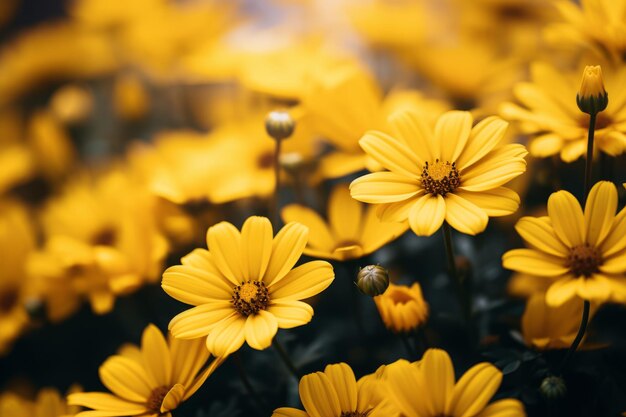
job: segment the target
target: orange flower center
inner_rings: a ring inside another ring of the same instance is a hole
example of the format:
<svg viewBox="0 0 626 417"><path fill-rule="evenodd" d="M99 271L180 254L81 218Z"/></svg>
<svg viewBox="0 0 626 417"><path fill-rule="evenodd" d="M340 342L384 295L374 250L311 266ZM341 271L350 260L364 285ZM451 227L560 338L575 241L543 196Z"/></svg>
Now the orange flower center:
<svg viewBox="0 0 626 417"><path fill-rule="evenodd" d="M116 232L113 228L107 227L102 229L96 233L92 236L91 243L94 245L113 246L116 241Z"/></svg>
<svg viewBox="0 0 626 417"><path fill-rule="evenodd" d="M566 265L575 276L582 276L589 277L594 273L599 272L599 267L603 261L600 252L594 247L586 243L571 248L566 260Z"/></svg>
<svg viewBox="0 0 626 417"><path fill-rule="evenodd" d="M370 414L371 410L366 410L368 411L360 412L356 411L350 412L342 412L340 416L341 417L366 417Z"/></svg>
<svg viewBox="0 0 626 417"><path fill-rule="evenodd" d="M252 314L256 314L261 310L265 310L269 303L269 292L265 285L262 281L250 280L235 287L231 301L234 307L241 315L246 317Z"/></svg>
<svg viewBox="0 0 626 417"><path fill-rule="evenodd" d="M444 196L448 193L454 192L460 184L461 179L455 162L444 162L436 159L434 163L430 164L426 162L423 168L421 176L422 185L426 192L435 195L440 195Z"/></svg>
<svg viewBox="0 0 626 417"><path fill-rule="evenodd" d="M146 406L151 413L155 413L159 415L161 414L160 410L164 399L169 391L169 388L166 386L161 386L152 390L147 402Z"/></svg>

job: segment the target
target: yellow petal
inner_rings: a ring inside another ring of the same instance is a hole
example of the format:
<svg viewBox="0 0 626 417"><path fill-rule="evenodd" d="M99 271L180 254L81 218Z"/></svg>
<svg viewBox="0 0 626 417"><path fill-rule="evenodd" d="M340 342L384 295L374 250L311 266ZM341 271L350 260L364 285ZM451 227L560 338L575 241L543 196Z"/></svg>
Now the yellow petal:
<svg viewBox="0 0 626 417"><path fill-rule="evenodd" d="M376 131L368 131L359 141L361 148L378 162L385 168L397 174L412 178L418 178L421 173L422 164L410 148L400 141L384 133Z"/></svg>
<svg viewBox="0 0 626 417"><path fill-rule="evenodd" d="M175 316L169 323L169 329L176 338L191 339L206 336L214 328L220 324L224 320L236 314L230 301L222 301L203 304L185 311Z"/></svg>
<svg viewBox="0 0 626 417"><path fill-rule="evenodd" d="M574 196L568 192L563 190L554 193L549 197L547 207L549 217L556 235L570 248L580 245L584 242L584 236L585 230L584 226L585 222L582 210L578 202Z"/></svg>
<svg viewBox="0 0 626 417"><path fill-rule="evenodd" d="M210 365L205 368L193 381L189 386L187 386L183 400L187 399L195 393L203 384L206 380L225 360L225 358L217 357L212 361Z"/></svg>
<svg viewBox="0 0 626 417"><path fill-rule="evenodd" d="M111 416L119 416L136 415L141 414L147 411L145 405L128 401L107 393L93 392L88 393L76 393L68 395L68 404L73 405L79 405L96 410L100 410L110 412L115 414L107 414Z"/></svg>
<svg viewBox="0 0 626 417"><path fill-rule="evenodd" d="M307 207L296 204L292 204L283 208L281 212L282 219L286 223L297 222L309 228L308 246L318 250L331 251L335 246L335 241L330 232L328 227L322 217L313 210Z"/></svg>
<svg viewBox="0 0 626 417"><path fill-rule="evenodd" d="M162 287L169 295L178 300L187 304L196 305L219 300L229 300L232 296L232 292L233 284L220 274L216 275L211 272L194 268L186 265L176 265L167 269L163 274Z"/></svg>
<svg viewBox="0 0 626 417"><path fill-rule="evenodd" d="M525 417L526 415L524 408L522 404L519 400L513 399L503 399L495 402L486 407L481 413L475 417Z"/></svg>
<svg viewBox="0 0 626 417"><path fill-rule="evenodd" d="M253 314L247 317L245 325L245 335L246 341L250 347L259 350L264 350L270 346L278 328L277 321L273 314L264 310L260 310L257 314Z"/></svg>
<svg viewBox="0 0 626 417"><path fill-rule="evenodd" d="M127 400L137 402L145 402L149 397L153 388L157 386L155 381L151 381L143 367L136 362L128 358L117 355L107 359L99 369L99 375L102 382L111 392L120 397Z"/></svg>
<svg viewBox="0 0 626 417"><path fill-rule="evenodd" d="M296 222L292 222L284 226L275 237L273 241L271 258L264 278L264 281L268 287L280 282L296 263L302 254L307 242L309 232L308 228L301 224Z"/></svg>
<svg viewBox="0 0 626 417"><path fill-rule="evenodd" d="M487 154L501 141L508 126L507 122L495 116L491 116L484 119L475 126L471 131L469 139L465 147L459 157L455 159L458 169L462 170L478 161Z"/></svg>
<svg viewBox="0 0 626 417"><path fill-rule="evenodd" d="M429 386L422 382L421 374L417 367L404 360L401 360L385 367L385 371L388 387L388 394L403 414L408 417L419 417L433 415L437 415L437 413L431 414L426 401L416 401L415 392L430 392L429 388L438 389L428 381ZM441 412L445 411L442 408Z"/></svg>
<svg viewBox="0 0 626 417"><path fill-rule="evenodd" d="M279 408L274 410L271 417L309 417L309 415L305 412L304 411L292 408L288 408L284 407L285 408Z"/></svg>
<svg viewBox="0 0 626 417"><path fill-rule="evenodd" d="M603 264L599 266L600 271L608 274L612 274L623 275L626 271L626 250L623 250L614 254L607 258L605 258Z"/></svg>
<svg viewBox="0 0 626 417"><path fill-rule="evenodd" d="M601 246L601 251L605 257L609 257L620 251L626 247L626 206L618 213L613 222L611 229Z"/></svg>
<svg viewBox="0 0 626 417"><path fill-rule="evenodd" d="M215 327L210 333L207 338L206 343L207 348L213 356L222 357L228 356L238 350L243 344L245 340L245 327L246 319L240 315L236 314L222 321L219 326Z"/></svg>
<svg viewBox="0 0 626 417"><path fill-rule="evenodd" d="M210 355L205 345L205 338L202 337L190 340L174 338L170 332L169 342L171 354L172 368L172 381L180 383L187 388L191 385L199 370L203 367ZM185 397L189 396L189 390L186 390Z"/></svg>
<svg viewBox="0 0 626 417"><path fill-rule="evenodd" d="M595 274L588 278L579 278L578 282L577 291L578 296L586 300L594 301L600 303L604 302L611 296L611 285L609 280L603 276L598 274Z"/></svg>
<svg viewBox="0 0 626 417"><path fill-rule="evenodd" d="M329 286L332 282L334 278L334 272L332 266L328 262L322 261L313 261L304 264L292 270L280 281L269 288L270 292L270 298L278 302L286 300L299 300L308 298L318 294Z"/></svg>
<svg viewBox="0 0 626 417"><path fill-rule="evenodd" d="M488 221L488 216L482 209L471 202L457 195L449 193L445 199L445 219L452 227L460 232L472 235L482 232L486 228Z"/></svg>
<svg viewBox="0 0 626 417"><path fill-rule="evenodd" d="M502 373L494 366L488 363L480 363L469 369L461 378L457 383L454 389L447 414L462 417L471 417L482 411L499 388L502 378Z"/></svg>
<svg viewBox="0 0 626 417"><path fill-rule="evenodd" d="M448 111L439 117L435 126L434 137L435 142L433 147L436 153L435 158L439 157L441 160L453 162L457 160L464 148L469 138L472 126L472 117L470 113L465 111Z"/></svg>
<svg viewBox="0 0 626 417"><path fill-rule="evenodd" d="M420 369L423 374L424 380L428 385L428 399L424 399L432 415L442 415L446 410L446 406L450 400L453 391L455 378L454 377L454 371L451 360L447 352L440 349L430 349L426 351L420 364Z"/></svg>
<svg viewBox="0 0 626 417"><path fill-rule="evenodd" d="M617 206L617 190L615 186L612 182L602 181L595 184L590 191L586 202L584 214L586 229L586 237L585 241L595 247L599 246L610 231L614 219Z"/></svg>
<svg viewBox="0 0 626 417"><path fill-rule="evenodd" d="M340 242L344 242L348 241L353 242L358 241L362 231L362 204L351 198L350 191L347 186L340 184L334 188L329 198L328 209L329 222L336 240Z"/></svg>
<svg viewBox="0 0 626 417"><path fill-rule="evenodd" d="M420 197L412 207L409 214L409 224L414 233L419 236L429 236L436 232L441 226L444 220L446 213L446 205L443 197L439 195L435 197L430 194Z"/></svg>
<svg viewBox="0 0 626 417"><path fill-rule="evenodd" d="M578 288L579 279L568 276L551 285L546 293L546 302L549 306L558 307L575 296Z"/></svg>
<svg viewBox="0 0 626 417"><path fill-rule="evenodd" d="M377 215L377 211L375 207L369 207L366 211L364 225L363 224L361 243L364 254L368 254L378 249L387 243L403 234L408 228L408 222L396 223L392 223L382 222Z"/></svg>
<svg viewBox="0 0 626 417"><path fill-rule="evenodd" d="M570 163L576 160L582 156L586 153L587 141L586 139L579 139L581 140L569 141L563 146L560 154L561 158L564 162Z"/></svg>
<svg viewBox="0 0 626 417"><path fill-rule="evenodd" d="M406 200L419 194L421 189L416 178L401 175L391 172L377 172L362 176L353 181L350 185L351 196L355 199L363 202L376 204L397 202Z"/></svg>
<svg viewBox="0 0 626 417"><path fill-rule="evenodd" d="M499 187L494 189L480 192L471 192L459 189L460 190L455 191L455 194L469 201L480 208L490 217L494 217L505 216L514 213L519 208L520 199L517 193L510 189L503 187Z"/></svg>
<svg viewBox="0 0 626 417"><path fill-rule="evenodd" d="M469 191L483 191L499 187L503 185L507 182L520 175L526 170L526 163L523 158L527 153L523 145L517 144L510 144L494 149L479 161L461 172L461 189Z"/></svg>
<svg viewBox="0 0 626 417"><path fill-rule="evenodd" d="M221 222L209 228L207 232L207 244L210 252L213 256L213 261L223 275L236 285L240 285L244 280L244 272L242 266L240 251L241 249L241 236L238 230L231 224L227 222Z"/></svg>
<svg viewBox="0 0 626 417"><path fill-rule="evenodd" d="M324 372L332 385L337 395L340 405L341 411L347 414L355 411L357 406L357 384L356 379L352 370L347 364L343 363L333 364L325 366Z"/></svg>
<svg viewBox="0 0 626 417"><path fill-rule="evenodd" d="M521 272L544 277L557 277L565 274L569 272L568 268L564 266L564 259L555 257L533 249L515 249L507 252L502 257L503 263L503 267L509 269Z"/></svg>
<svg viewBox="0 0 626 417"><path fill-rule="evenodd" d="M562 137L557 134L553 133L547 133L549 134L540 135L532 139L529 145L529 151L532 156L539 158L543 158L551 156L556 154L560 152L563 146L563 141Z"/></svg>
<svg viewBox="0 0 626 417"><path fill-rule="evenodd" d="M145 328L142 336L141 349L147 371L157 383L160 386L169 386L171 382L171 372L172 366L169 348L167 343L160 330L155 326L151 324Z"/></svg>
<svg viewBox="0 0 626 417"><path fill-rule="evenodd" d="M241 257L245 278L251 280L261 280L265 274L272 252L273 228L268 218L257 216L250 216L244 223L242 227L241 238Z"/></svg>
<svg viewBox="0 0 626 417"><path fill-rule="evenodd" d="M160 410L161 413L165 413L171 410L176 409L183 400L185 393L185 388L180 384L175 384L168 392L164 398L161 405Z"/></svg>
<svg viewBox="0 0 626 417"><path fill-rule="evenodd" d="M328 377L323 372L318 372L306 375L300 380L299 387L300 397L306 411L312 417L319 417L340 416L341 412L340 404L336 393Z"/></svg>
<svg viewBox="0 0 626 417"><path fill-rule="evenodd" d="M308 323L311 321L313 314L313 310L311 306L304 302L291 300L283 300L279 301L272 301L271 305L267 307L267 311L275 316L279 328L287 329L297 327Z"/></svg>
<svg viewBox="0 0 626 417"><path fill-rule="evenodd" d="M409 216L410 210L417 200L415 197L407 200L394 203L379 204L376 208L376 214L381 222L406 222ZM416 197L424 194L423 189L422 192L418 193Z"/></svg>
<svg viewBox="0 0 626 417"><path fill-rule="evenodd" d="M559 257L567 257L569 250L558 238L552 227L548 218L523 217L516 223L515 228L522 238L531 246L545 253Z"/></svg>
<svg viewBox="0 0 626 417"><path fill-rule="evenodd" d="M396 136L412 149L420 166L422 166L428 161L434 161L435 159L431 150L433 143L433 139L434 133L424 118L417 112L410 110L405 110L396 112L389 116L388 121L389 126Z"/></svg>

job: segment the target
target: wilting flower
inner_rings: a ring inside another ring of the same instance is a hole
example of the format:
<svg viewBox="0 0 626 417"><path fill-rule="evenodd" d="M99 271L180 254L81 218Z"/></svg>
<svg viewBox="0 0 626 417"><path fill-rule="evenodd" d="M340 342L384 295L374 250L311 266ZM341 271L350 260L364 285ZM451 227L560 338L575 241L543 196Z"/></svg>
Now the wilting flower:
<svg viewBox="0 0 626 417"><path fill-rule="evenodd" d="M134 346L126 347L118 354L107 359L99 369L100 380L113 394L96 392L72 394L68 396L68 404L81 405L96 410L79 413L76 417L101 416L130 416L143 415L171 417L170 411L176 408L195 393L224 360L217 358L204 368L209 356L202 340L180 340L169 337L167 341L154 325L149 325L143 332L141 348Z"/></svg>
<svg viewBox="0 0 626 417"><path fill-rule="evenodd" d="M267 218L252 216L245 221L241 233L230 223L222 222L209 228L207 235L208 250L196 249L182 259L182 265L171 266L163 274L162 288L171 296L184 303L196 306L174 317L168 326L176 338L192 339L206 336L207 349L216 356L225 356L238 350L245 341L253 348L261 350L270 346L278 328L291 328L307 324L313 316L313 309L306 303L299 301L316 295L330 285L334 278L332 266L324 261L313 261L292 269L302 253L307 241L308 229L299 223L288 223L274 238L271 224Z"/></svg>
<svg viewBox="0 0 626 417"><path fill-rule="evenodd" d="M522 132L532 135L529 150L532 155L538 157L546 157L558 154L564 162L571 162L586 154L588 128L590 116L581 112L576 103L575 96L580 84L579 73L561 72L547 64L536 62L531 65L531 82L518 83L514 88L514 95L521 104L503 103L500 107L500 114L506 119L519 122L519 127ZM606 89L612 96L605 111L598 114L596 121L595 142L596 148L609 155L616 156L626 151L626 129L624 125L626 118L626 93L622 87L626 81L626 68L619 68L605 74Z"/></svg>
<svg viewBox="0 0 626 417"><path fill-rule="evenodd" d="M420 285L416 282L410 286L390 284L386 291L381 296L373 297L380 315L386 327L393 332L409 332L425 324L428 318L429 310L428 305L424 300Z"/></svg>
<svg viewBox="0 0 626 417"><path fill-rule="evenodd" d="M524 146L517 144L499 145L508 124L497 117L488 117L472 128L472 117L469 112L452 111L444 114L439 118L434 130L419 114L408 112L397 112L388 120L395 133L395 137L376 131L370 131L359 141L363 149L389 171L372 173L356 179L350 186L352 197L360 201L379 205L378 216L384 221L408 221L411 228L417 235L428 236L437 231L445 221L460 232L474 235L481 232L486 228L489 216L502 216L510 214L517 210L520 196L503 185L524 172L526 167Z"/></svg>
<svg viewBox="0 0 626 417"><path fill-rule="evenodd" d="M584 300L603 302L612 297L619 300L626 300L626 280L624 276L626 272L626 209L622 209L616 216L617 200L616 186L609 182L603 181L598 183L591 189L585 206L584 213L575 197L567 191L558 191L549 197L547 206L548 216L539 218L527 217L520 219L516 225L516 230L529 245L530 249L515 249L503 254L503 267L520 272L543 277L555 281L548 289L546 295L547 303L552 306L558 306L577 295Z"/></svg>
<svg viewBox="0 0 626 417"><path fill-rule="evenodd" d="M344 417L349 416L386 417L390 415L385 399L375 392L378 386L367 382L364 377L357 381L351 368L345 363L326 365L324 372L317 372L306 375L300 380L299 389L300 397L305 411L292 408L279 408L273 411L272 417Z"/></svg>
<svg viewBox="0 0 626 417"><path fill-rule="evenodd" d="M340 260L355 259L371 253L402 234L408 229L408 223L385 223L380 221L376 215L376 207L367 207L350 197L350 190L344 185L337 185L332 191L329 198L327 212L328 222L324 221L315 211L302 205L294 204L284 207L282 211L282 217L285 222L295 221L301 223L309 228L309 239L304 253L310 256Z"/></svg>
<svg viewBox="0 0 626 417"><path fill-rule="evenodd" d="M546 349L564 349L570 347L579 329L583 308L583 304L579 298L573 297L558 307L553 307L547 304L543 293L539 293L532 296L528 301L522 318L521 325L522 334L527 344L541 350ZM596 310L594 305L591 312L591 318Z"/></svg>
<svg viewBox="0 0 626 417"><path fill-rule="evenodd" d="M385 377L390 397L405 417L437 417L441 416L458 417L490 417L494 416L521 417L526 416L522 403L514 399L502 399L487 405L500 386L503 373L490 363L483 362L472 367L455 383L455 375L451 359L445 351L438 349L428 349L420 362L412 363L402 359L385 367Z"/></svg>

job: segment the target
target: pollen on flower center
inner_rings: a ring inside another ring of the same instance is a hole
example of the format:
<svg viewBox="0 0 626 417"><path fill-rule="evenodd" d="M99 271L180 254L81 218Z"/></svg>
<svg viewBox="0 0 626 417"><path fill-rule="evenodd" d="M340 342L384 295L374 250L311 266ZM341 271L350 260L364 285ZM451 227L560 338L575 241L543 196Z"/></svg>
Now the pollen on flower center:
<svg viewBox="0 0 626 417"><path fill-rule="evenodd" d="M161 386L152 390L147 402L146 406L150 412L160 414L161 406L163 401L170 389L166 386Z"/></svg>
<svg viewBox="0 0 626 417"><path fill-rule="evenodd" d="M366 410L368 411L360 412L356 411L350 412L342 412L340 416L341 417L366 417L370 414L371 410Z"/></svg>
<svg viewBox="0 0 626 417"><path fill-rule="evenodd" d="M269 292L265 285L262 281L250 280L235 287L232 299L232 303L234 307L241 315L246 317L252 314L256 314L261 310L265 310L269 303Z"/></svg>
<svg viewBox="0 0 626 417"><path fill-rule="evenodd" d="M423 168L421 176L423 186L426 192L435 195L440 195L444 196L448 193L453 192L460 184L461 179L455 162L444 162L436 159L434 163L430 164L426 162Z"/></svg>
<svg viewBox="0 0 626 417"><path fill-rule="evenodd" d="M599 271L598 267L602 264L602 258L600 252L594 247L586 243L571 248L566 261L566 265L575 276L581 276L589 277L594 273Z"/></svg>

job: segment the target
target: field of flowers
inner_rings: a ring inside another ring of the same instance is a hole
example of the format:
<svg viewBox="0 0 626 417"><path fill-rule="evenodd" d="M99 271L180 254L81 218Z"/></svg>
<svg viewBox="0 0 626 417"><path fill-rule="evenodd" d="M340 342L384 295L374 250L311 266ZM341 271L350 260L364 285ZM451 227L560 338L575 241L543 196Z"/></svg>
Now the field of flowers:
<svg viewBox="0 0 626 417"><path fill-rule="evenodd" d="M421 417L626 416L626 0L0 0L0 417Z"/></svg>

